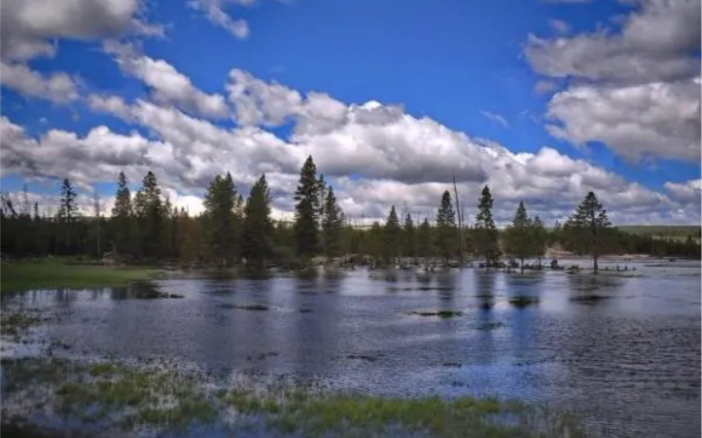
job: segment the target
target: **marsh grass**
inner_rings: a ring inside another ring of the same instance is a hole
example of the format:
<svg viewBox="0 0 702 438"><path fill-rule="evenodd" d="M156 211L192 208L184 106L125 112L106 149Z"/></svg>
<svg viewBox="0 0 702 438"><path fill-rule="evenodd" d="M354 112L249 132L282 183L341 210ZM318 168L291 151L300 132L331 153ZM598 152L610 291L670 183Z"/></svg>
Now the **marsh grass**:
<svg viewBox="0 0 702 438"><path fill-rule="evenodd" d="M73 264L69 259L59 258L47 258L39 260L25 260L3 263L0 267L0 291L5 292L11 292L32 289L67 287L75 288L88 287L115 286L125 285L131 281L152 278L160 271L156 269L140 267L122 267L81 264Z"/></svg>
<svg viewBox="0 0 702 438"><path fill-rule="evenodd" d="M208 384L199 372L161 366L137 367L114 362L78 363L65 360L26 359L2 362L4 378L13 384L3 388L4 402L11 401L13 392L35 385L51 388L49 399L31 405L48 404L68 423L78 420L79 424L96 424L105 429L113 428L129 433L145 427L158 430L178 430L181 435L197 425L226 425L226 412L235 411L234 430L263 424L262 433L273 432L314 437L332 436L355 437L399 436L540 438L561 437L579 438L585 436L576 423L565 416L517 403L490 398L396 397L382 397L351 393L341 393L302 384L253 385L241 383L226 387Z"/></svg>

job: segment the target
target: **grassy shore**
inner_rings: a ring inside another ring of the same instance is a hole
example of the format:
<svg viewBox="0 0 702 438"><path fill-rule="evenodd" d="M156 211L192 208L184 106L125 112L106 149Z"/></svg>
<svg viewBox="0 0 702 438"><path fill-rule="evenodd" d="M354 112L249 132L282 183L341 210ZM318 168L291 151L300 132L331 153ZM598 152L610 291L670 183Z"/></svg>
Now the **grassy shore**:
<svg viewBox="0 0 702 438"><path fill-rule="evenodd" d="M62 287L71 287L75 288L113 286L125 285L130 281L152 278L158 273L158 269L142 267L123 267L83 264L79 264L69 259L59 258L48 258L39 260L25 260L3 263L0 269L0 290L4 293L32 289Z"/></svg>

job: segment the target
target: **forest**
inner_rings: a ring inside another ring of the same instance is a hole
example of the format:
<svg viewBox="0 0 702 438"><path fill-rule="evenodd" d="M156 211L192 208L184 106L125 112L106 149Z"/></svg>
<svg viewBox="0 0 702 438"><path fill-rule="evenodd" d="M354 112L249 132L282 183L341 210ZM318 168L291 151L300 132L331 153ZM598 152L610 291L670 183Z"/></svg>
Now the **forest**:
<svg viewBox="0 0 702 438"><path fill-rule="evenodd" d="M658 257L700 258L700 243L690 234L684 239L669 239L625 232L612 226L603 207L593 192L588 193L565 223L547 227L537 215L530 216L524 203L520 203L512 221L505 229L498 229L492 215L494 200L487 185L481 192L474 221L458 215L450 192L446 191L438 201L434 224L425 219L419 223L409 214L399 218L395 205L390 209L385 223L376 222L365 228L354 227L346 221L332 188L319 173L310 156L301 168L298 186L294 194L295 214L293 223L271 219L271 197L265 175L261 176L245 198L238 190L230 174L214 176L207 188L202 215L192 216L182 208L175 208L162 193L155 175L150 171L144 176L141 188L133 195L124 174L119 173L115 204L110 215L102 216L97 208L94 216L80 216L76 202L77 193L69 179L62 180L60 207L54 216L39 215L39 205L15 200L3 193L0 217L2 230L1 249L3 257L32 257L62 255L104 258L130 264L177 263L184 266L229 266L301 268L321 259L341 263L371 263L375 265L391 265L431 260L445 264L458 264L474 260L489 268L505 261L524 267L525 261L544 257L548 248L556 246L574 253L592 257L596 270L599 257L611 254L645 254Z"/></svg>

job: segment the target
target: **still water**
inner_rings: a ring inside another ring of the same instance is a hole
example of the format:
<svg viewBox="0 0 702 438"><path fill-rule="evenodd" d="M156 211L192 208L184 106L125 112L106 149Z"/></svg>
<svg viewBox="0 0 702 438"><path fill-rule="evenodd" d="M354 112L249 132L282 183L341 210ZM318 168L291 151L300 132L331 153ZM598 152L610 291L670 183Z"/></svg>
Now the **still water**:
<svg viewBox="0 0 702 438"><path fill-rule="evenodd" d="M136 287L88 290L31 291L2 299L2 311L28 310L45 312L53 316L34 330L48 344L69 346L63 354L76 357L165 358L205 367L214 374L244 371L320 379L335 387L385 394L493 395L577 411L588 427L601 436L696 437L700 432L700 262L649 260L627 263L628 271L615 272L615 261L601 265L610 269L600 275L548 271L519 274L470 269L433 272L356 270L305 278L284 275L263 279L176 278L156 281L157 290L183 298L139 299ZM444 318L431 313L448 310L461 313ZM6 344L4 356L13 352Z"/></svg>

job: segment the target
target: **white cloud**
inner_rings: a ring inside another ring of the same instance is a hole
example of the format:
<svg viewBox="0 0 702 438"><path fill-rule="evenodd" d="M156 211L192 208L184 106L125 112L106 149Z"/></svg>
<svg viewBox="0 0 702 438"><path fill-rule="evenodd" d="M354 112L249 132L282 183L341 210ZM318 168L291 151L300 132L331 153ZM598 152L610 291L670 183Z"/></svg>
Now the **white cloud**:
<svg viewBox="0 0 702 438"><path fill-rule="evenodd" d="M569 88L553 96L548 108L551 119L548 130L559 138L578 144L594 141L602 141L624 157L637 158L645 156L699 160L700 128L700 2L696 0L636 0L628 2L635 7L630 14L622 19L621 31L603 28L591 33L546 39L530 35L524 50L528 60L534 70L548 77L570 79ZM546 88L537 84L537 90Z"/></svg>
<svg viewBox="0 0 702 438"><path fill-rule="evenodd" d="M557 33L563 35L570 33L571 29L572 29L571 25L566 22L562 20L557 19L553 19L549 21L549 23L550 27Z"/></svg>
<svg viewBox="0 0 702 438"><path fill-rule="evenodd" d="M256 0L195 0L188 3L191 8L201 11L205 14L209 21L218 26L223 28L235 37L239 39L243 39L247 38L250 32L247 22L242 19L234 19L222 9L227 4L231 4L243 6L250 5L256 2Z"/></svg>
<svg viewBox="0 0 702 438"><path fill-rule="evenodd" d="M171 65L163 60L156 60L138 53L132 45L108 41L105 45L105 50L109 53L114 54L121 69L141 80L152 89L152 98L159 103L173 104L191 113L212 118L222 118L228 115L229 109L223 96L215 93L211 94L205 93L194 86L188 77L179 72Z"/></svg>
<svg viewBox="0 0 702 438"><path fill-rule="evenodd" d="M0 83L21 93L30 96L49 100L55 103L64 103L75 100L79 97L77 81L66 73L59 72L44 76L23 64L13 63L7 63L0 60Z"/></svg>
<svg viewBox="0 0 702 438"><path fill-rule="evenodd" d="M699 203L702 195L702 179L696 179L681 183L666 182L664 185L665 189L669 192L671 197L676 200L683 202L694 202Z"/></svg>
<svg viewBox="0 0 702 438"><path fill-rule="evenodd" d="M509 124L505 118L499 114L487 111L481 110L480 113L485 117L491 121L505 128L509 128Z"/></svg>
<svg viewBox="0 0 702 438"><path fill-rule="evenodd" d="M95 40L111 37L116 37L129 33L144 33L148 35L161 34L163 29L155 25L147 23L140 17L142 6L140 0L3 0L0 4L0 50L4 60L26 60L39 56L53 56L56 51L55 38L62 38L80 40Z"/></svg>

